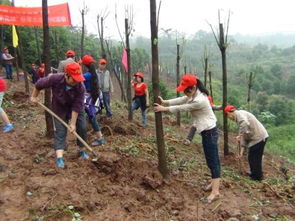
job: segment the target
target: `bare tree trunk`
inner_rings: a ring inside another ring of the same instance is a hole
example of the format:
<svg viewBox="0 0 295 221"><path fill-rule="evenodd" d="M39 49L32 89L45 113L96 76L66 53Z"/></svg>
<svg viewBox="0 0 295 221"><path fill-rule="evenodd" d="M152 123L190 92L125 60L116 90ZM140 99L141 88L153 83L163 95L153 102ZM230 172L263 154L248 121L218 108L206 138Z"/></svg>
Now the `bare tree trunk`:
<svg viewBox="0 0 295 221"><path fill-rule="evenodd" d="M180 80L180 53L179 49L180 47L178 43L177 45L177 57L176 61L177 59L176 64L176 88L179 84ZM181 122L181 117L180 112L177 112L177 126L180 126ZM177 97L181 96L180 95L179 91L178 93L177 91Z"/></svg>
<svg viewBox="0 0 295 221"><path fill-rule="evenodd" d="M0 25L0 45L1 51L3 49L4 45L4 36L3 25Z"/></svg>
<svg viewBox="0 0 295 221"><path fill-rule="evenodd" d="M247 101L248 107L248 109L251 113L251 90L253 86L253 82L254 78L253 72L250 72L249 76L247 76L247 80L248 92Z"/></svg>
<svg viewBox="0 0 295 221"><path fill-rule="evenodd" d="M187 72L187 66L184 66L184 74L188 73Z"/></svg>
<svg viewBox="0 0 295 221"><path fill-rule="evenodd" d="M159 98L158 100L159 92L159 70L158 47L158 34L157 17L156 4L156 0L150 0L150 12L151 34L151 40L152 62L152 79L154 99L154 103L159 103ZM163 128L162 118L162 114L161 112L157 112L156 114L155 112L155 119L156 133L158 152L158 158L159 164L158 166L159 170L163 176L164 177L168 176L168 171L167 166L165 148Z"/></svg>
<svg viewBox="0 0 295 221"><path fill-rule="evenodd" d="M24 73L25 87L25 91L28 95L29 93L29 86L28 75L26 71L25 72L24 63L23 50L21 37L19 33L19 30L17 26L15 26L19 41L18 42L18 46L16 50L18 57L18 61L20 69L22 69L23 73Z"/></svg>
<svg viewBox="0 0 295 221"><path fill-rule="evenodd" d="M18 55L17 48L14 48L15 58L16 73L17 81L19 81L19 59Z"/></svg>
<svg viewBox="0 0 295 221"><path fill-rule="evenodd" d="M85 20L84 22L85 9L83 9L81 10L82 22L82 26L81 41L81 58L83 57L84 53L84 43L85 27Z"/></svg>
<svg viewBox="0 0 295 221"><path fill-rule="evenodd" d="M16 71L17 81L19 81L19 60L17 48L14 48L15 58ZM14 6L15 5L15 1L13 0L11 2L11 6Z"/></svg>
<svg viewBox="0 0 295 221"><path fill-rule="evenodd" d="M207 86L207 82L208 68L208 57L205 57L204 60L204 83L205 89Z"/></svg>
<svg viewBox="0 0 295 221"><path fill-rule="evenodd" d="M120 79L119 73L117 73L117 71L115 67L115 65L110 49L108 42L106 40L106 45L109 58L111 62L115 76L118 81L121 91L121 94L124 102L126 102L126 97L124 92L123 85Z"/></svg>
<svg viewBox="0 0 295 221"><path fill-rule="evenodd" d="M43 55L45 66L45 75L47 76L50 72L50 47L49 34L48 15L48 9L47 0L42 0L42 7L43 27ZM51 115L45 111L46 123L46 133L47 137L52 137L53 135L53 121ZM51 90L52 89L49 88L45 89L45 105L49 108L51 109Z"/></svg>
<svg viewBox="0 0 295 221"><path fill-rule="evenodd" d="M59 54L58 39L57 32L58 31L54 30L54 36L53 40L54 38L55 53L55 57L57 64L59 61Z"/></svg>
<svg viewBox="0 0 295 221"><path fill-rule="evenodd" d="M211 98L212 96L212 102L213 100L213 94L212 81L212 73L210 70L208 73L209 78L209 82L210 94Z"/></svg>
<svg viewBox="0 0 295 221"><path fill-rule="evenodd" d="M101 49L101 57L105 59L106 59L106 54L104 46L104 18L99 16L98 14L97 18L98 32L100 41ZM100 17L100 22L99 20Z"/></svg>
<svg viewBox="0 0 295 221"><path fill-rule="evenodd" d="M220 48L222 59L222 64L223 82L223 112L224 138L224 155L228 155L229 154L228 139L228 119L224 110L224 109L227 104L227 77L226 58L226 47L225 43L224 34L223 24L221 23L220 22L219 27L220 37L219 35L220 43Z"/></svg>
<svg viewBox="0 0 295 221"><path fill-rule="evenodd" d="M39 39L37 31L38 31L36 26L35 28L34 26L34 30L36 43L37 53L39 62L38 66L40 64L42 59L41 58L40 48L39 43Z"/></svg>
<svg viewBox="0 0 295 221"><path fill-rule="evenodd" d="M2 50L4 46L4 36L3 25L0 25L0 49ZM4 1L0 0L0 4L3 4L3 2Z"/></svg>
<svg viewBox="0 0 295 221"><path fill-rule="evenodd" d="M128 19L126 17L125 19L125 32L126 42L127 60L128 67L127 76L127 92L128 110L128 119L129 121L133 120L133 113L131 109L132 100L131 95L131 69L130 52L129 35Z"/></svg>

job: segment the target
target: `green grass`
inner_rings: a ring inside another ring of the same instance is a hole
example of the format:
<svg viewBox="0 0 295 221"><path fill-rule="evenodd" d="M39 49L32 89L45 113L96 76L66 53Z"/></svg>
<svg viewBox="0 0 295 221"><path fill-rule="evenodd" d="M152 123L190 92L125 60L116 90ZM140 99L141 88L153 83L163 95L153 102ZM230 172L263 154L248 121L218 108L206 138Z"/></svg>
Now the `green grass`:
<svg viewBox="0 0 295 221"><path fill-rule="evenodd" d="M270 152L274 154L282 156L286 158L293 163L295 163L295 135L294 137L295 125L293 124L288 124L290 125L285 125L274 127L276 126L270 127L268 127L268 132L270 136L266 145L266 151Z"/></svg>

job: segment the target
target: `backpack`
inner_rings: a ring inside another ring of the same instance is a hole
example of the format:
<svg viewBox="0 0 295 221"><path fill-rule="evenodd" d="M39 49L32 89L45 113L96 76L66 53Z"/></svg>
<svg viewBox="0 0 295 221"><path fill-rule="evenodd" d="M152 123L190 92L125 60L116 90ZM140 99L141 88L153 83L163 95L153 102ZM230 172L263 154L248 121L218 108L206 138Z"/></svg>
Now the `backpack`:
<svg viewBox="0 0 295 221"><path fill-rule="evenodd" d="M101 114L103 107L104 109L103 100L103 96L101 91L99 95L99 96L93 105L93 100L90 93L85 93L84 100L85 107L85 111L87 112L90 117L94 117L98 114Z"/></svg>

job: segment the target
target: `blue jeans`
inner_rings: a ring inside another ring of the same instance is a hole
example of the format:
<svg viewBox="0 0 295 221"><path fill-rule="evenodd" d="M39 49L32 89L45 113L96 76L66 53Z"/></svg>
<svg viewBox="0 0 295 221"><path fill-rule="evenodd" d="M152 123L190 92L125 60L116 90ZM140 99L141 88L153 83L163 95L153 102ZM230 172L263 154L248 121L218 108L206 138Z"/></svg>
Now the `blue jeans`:
<svg viewBox="0 0 295 221"><path fill-rule="evenodd" d="M6 78L8 79L12 79L12 72L13 74L12 69L12 64L4 64L4 66L6 73Z"/></svg>
<svg viewBox="0 0 295 221"><path fill-rule="evenodd" d="M207 165L209 168L211 172L211 175L212 179L219 178L220 178L220 161L218 153L218 131L216 127L215 128L201 132L202 140L203 147Z"/></svg>
<svg viewBox="0 0 295 221"><path fill-rule="evenodd" d="M110 92L102 92L103 94L103 101L106 111L107 118L108 117L112 117L112 113L110 105Z"/></svg>
<svg viewBox="0 0 295 221"><path fill-rule="evenodd" d="M55 118L54 117L54 122L56 130L55 129L54 136L54 146L55 150L63 149L61 150L63 150L67 148L66 141L67 132L67 128L58 120ZM81 111L78 116L76 124L76 130L78 134L82 139L86 140L87 136L86 127L86 116L84 111ZM78 140L77 141L77 145L81 147L85 146Z"/></svg>
<svg viewBox="0 0 295 221"><path fill-rule="evenodd" d="M134 101L133 99L132 108L131 106L132 111L136 110L140 107L141 109L142 123L145 127L147 124L147 119L145 109L146 111L146 103L145 105L146 100L144 99L138 98L140 97L135 97Z"/></svg>
<svg viewBox="0 0 295 221"><path fill-rule="evenodd" d="M94 131L97 132L101 131L99 123L96 118L96 116L91 117L91 116L88 115L89 119L90 122Z"/></svg>

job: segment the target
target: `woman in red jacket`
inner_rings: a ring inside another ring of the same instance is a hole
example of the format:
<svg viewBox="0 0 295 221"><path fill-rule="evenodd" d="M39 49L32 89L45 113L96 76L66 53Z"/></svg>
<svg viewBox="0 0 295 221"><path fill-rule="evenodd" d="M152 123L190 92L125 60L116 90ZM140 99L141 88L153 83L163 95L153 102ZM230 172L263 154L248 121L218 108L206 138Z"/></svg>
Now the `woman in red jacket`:
<svg viewBox="0 0 295 221"><path fill-rule="evenodd" d="M3 109L2 107L2 103L4 95L4 91L5 92L7 87L6 84L5 80L1 78L0 79L0 116L5 124L5 125L3 129L4 134L5 133L10 131L13 130L14 127L13 124L11 124L9 119L6 113Z"/></svg>
<svg viewBox="0 0 295 221"><path fill-rule="evenodd" d="M40 67L38 69L37 74L38 80L41 78L45 77L45 64L43 63L41 63Z"/></svg>
<svg viewBox="0 0 295 221"><path fill-rule="evenodd" d="M149 105L149 95L148 88L147 84L144 83L144 74L140 72L138 72L134 74L134 78L132 82L131 83L134 89L134 93L135 95L133 99L132 107L132 111L136 110L139 108L141 108L142 116L142 123L144 127L147 126L146 110Z"/></svg>

